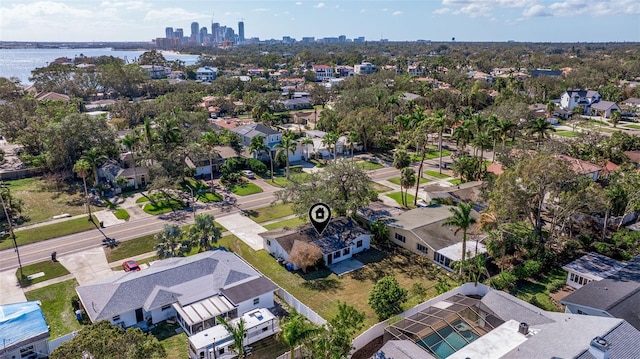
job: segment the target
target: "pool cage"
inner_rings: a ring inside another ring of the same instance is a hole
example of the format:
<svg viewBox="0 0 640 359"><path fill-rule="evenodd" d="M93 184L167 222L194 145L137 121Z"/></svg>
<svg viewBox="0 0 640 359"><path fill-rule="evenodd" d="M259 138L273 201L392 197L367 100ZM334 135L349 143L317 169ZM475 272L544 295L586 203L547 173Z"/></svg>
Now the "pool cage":
<svg viewBox="0 0 640 359"><path fill-rule="evenodd" d="M498 326L504 322L476 297L472 297L459 294L455 294L447 299L428 307L389 326L385 329L384 342L391 340L410 340L440 359L444 359Z"/></svg>

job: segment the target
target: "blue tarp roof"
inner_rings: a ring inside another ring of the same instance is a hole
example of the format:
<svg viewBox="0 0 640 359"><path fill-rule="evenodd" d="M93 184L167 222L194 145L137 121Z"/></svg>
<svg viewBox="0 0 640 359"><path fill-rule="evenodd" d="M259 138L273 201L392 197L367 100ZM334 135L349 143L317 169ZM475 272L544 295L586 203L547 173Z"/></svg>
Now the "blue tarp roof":
<svg viewBox="0 0 640 359"><path fill-rule="evenodd" d="M49 332L49 329L38 301L23 302L3 305L0 305L0 341L6 339L7 346L12 346L43 334Z"/></svg>

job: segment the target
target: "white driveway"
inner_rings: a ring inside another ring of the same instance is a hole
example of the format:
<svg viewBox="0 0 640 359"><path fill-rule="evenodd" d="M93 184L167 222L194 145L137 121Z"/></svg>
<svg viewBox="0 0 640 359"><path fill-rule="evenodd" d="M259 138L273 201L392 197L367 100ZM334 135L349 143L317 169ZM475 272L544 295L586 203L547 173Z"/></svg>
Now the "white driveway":
<svg viewBox="0 0 640 359"><path fill-rule="evenodd" d="M235 213L227 216L216 218L216 221L223 226L229 231L255 250L259 250L264 249L263 238L258 234L266 231L266 229L249 218L239 213Z"/></svg>
<svg viewBox="0 0 640 359"><path fill-rule="evenodd" d="M24 293L19 284L16 275L16 270L0 272L0 304L8 304L12 303L25 302L26 300Z"/></svg>
<svg viewBox="0 0 640 359"><path fill-rule="evenodd" d="M62 256L58 257L58 261L74 276L80 285L84 285L116 274L109 266L104 252L101 247L97 247L77 253Z"/></svg>

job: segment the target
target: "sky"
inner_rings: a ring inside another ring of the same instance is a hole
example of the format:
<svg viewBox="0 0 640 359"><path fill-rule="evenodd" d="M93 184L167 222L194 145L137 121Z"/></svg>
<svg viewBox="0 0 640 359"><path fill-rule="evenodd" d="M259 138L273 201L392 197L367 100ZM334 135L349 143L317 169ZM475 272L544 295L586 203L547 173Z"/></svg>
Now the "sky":
<svg viewBox="0 0 640 359"><path fill-rule="evenodd" d="M348 39L363 36L367 40L414 41L419 39L437 41L496 41L541 42L596 42L625 41L640 42L640 0L382 0L344 0L340 1L278 0L252 1L244 0L21 0L1 0L0 5L0 41L56 42L89 41L150 41L165 34L165 27L183 28L185 36L189 36L192 21L198 22L200 27L206 26L210 33L212 21L234 28L237 34L238 21L243 19L245 24L245 38L280 39L284 36L290 36L299 40L303 37L337 37L344 34Z"/></svg>

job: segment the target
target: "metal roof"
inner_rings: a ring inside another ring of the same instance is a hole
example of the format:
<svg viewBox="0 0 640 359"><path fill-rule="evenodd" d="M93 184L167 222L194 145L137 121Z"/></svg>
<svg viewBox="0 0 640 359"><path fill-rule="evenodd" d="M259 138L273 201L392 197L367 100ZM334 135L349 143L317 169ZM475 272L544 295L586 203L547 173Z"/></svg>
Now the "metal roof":
<svg viewBox="0 0 640 359"><path fill-rule="evenodd" d="M4 340L2 351L0 353L11 350L35 340L49 338L49 328L45 320L39 301L29 301L24 302L0 305L0 340Z"/></svg>

